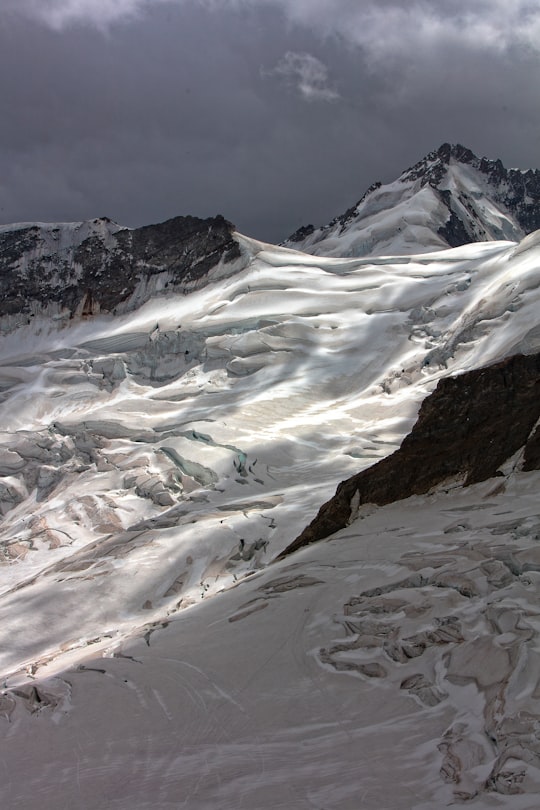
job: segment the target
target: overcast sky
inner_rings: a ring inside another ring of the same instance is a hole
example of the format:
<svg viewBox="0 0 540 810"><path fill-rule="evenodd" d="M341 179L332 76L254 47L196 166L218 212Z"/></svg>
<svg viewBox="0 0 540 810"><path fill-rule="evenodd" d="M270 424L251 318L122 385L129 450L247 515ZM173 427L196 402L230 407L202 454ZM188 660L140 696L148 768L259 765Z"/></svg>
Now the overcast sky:
<svg viewBox="0 0 540 810"><path fill-rule="evenodd" d="M216 0L0 0L0 221L68 221L106 215L125 225L149 224L183 213L207 217L221 212L244 233L270 241L280 241L304 223L323 224L353 204L374 180L388 181L445 141L462 143L480 156L500 157L507 166L540 168L540 0Z"/></svg>

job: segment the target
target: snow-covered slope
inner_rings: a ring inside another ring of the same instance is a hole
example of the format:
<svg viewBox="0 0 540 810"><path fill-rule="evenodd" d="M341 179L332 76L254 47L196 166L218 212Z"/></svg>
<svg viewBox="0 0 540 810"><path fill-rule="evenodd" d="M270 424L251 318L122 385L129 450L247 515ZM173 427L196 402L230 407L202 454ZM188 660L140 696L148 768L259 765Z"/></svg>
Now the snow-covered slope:
<svg viewBox="0 0 540 810"><path fill-rule="evenodd" d="M305 226L290 237L283 245L320 256L359 256L393 254L409 254L463 245L473 241L518 239L540 227L540 170L505 169L501 162L477 157L464 146L445 144L405 171L394 183L372 185L357 204L324 227Z"/></svg>
<svg viewBox="0 0 540 810"><path fill-rule="evenodd" d="M478 793L477 807L529 808L537 787L536 626L535 590L538 472L523 473L511 459L503 480L443 491L368 511L328 543L315 545L277 564L272 562L302 530L341 480L391 454L410 430L422 401L440 379L521 353L540 352L540 240L538 232L519 242L479 243L431 254L357 259L319 258L237 236L237 272L211 271L207 285L192 292L163 290L132 311L53 319L37 310L29 323L7 323L0 345L0 500L2 509L0 591L0 722L5 726L3 807L26 807L39 794L41 807L212 808L431 808ZM509 579L500 565L509 545L519 563ZM461 579L477 583L469 597L456 585ZM432 572L448 575L444 589ZM473 657L480 648L485 667Z"/></svg>
<svg viewBox="0 0 540 810"><path fill-rule="evenodd" d="M4 772L0 792L5 808L28 808L38 799L43 809L116 807L125 810L320 808L327 810L423 810L465 806L480 810L536 810L540 788L538 615L539 559L538 473L520 474L470 487L411 499L372 511L327 542L310 547L173 619L104 657L77 659L77 664L47 680L39 677L0 696Z"/></svg>

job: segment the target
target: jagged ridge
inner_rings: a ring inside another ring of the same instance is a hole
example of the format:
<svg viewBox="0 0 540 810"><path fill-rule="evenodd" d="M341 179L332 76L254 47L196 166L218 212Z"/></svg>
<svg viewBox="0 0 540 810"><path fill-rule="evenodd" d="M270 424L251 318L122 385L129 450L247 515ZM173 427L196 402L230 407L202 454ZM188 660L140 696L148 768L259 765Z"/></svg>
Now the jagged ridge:
<svg viewBox="0 0 540 810"><path fill-rule="evenodd" d="M461 245L476 241L504 239L517 240L540 227L540 170L505 169L501 161L478 157L463 145L446 143L403 172L395 182L388 184L374 183L355 205L323 227L317 229L310 225L300 228L283 243L287 246L318 255L346 255L355 256L385 253L408 253Z"/></svg>

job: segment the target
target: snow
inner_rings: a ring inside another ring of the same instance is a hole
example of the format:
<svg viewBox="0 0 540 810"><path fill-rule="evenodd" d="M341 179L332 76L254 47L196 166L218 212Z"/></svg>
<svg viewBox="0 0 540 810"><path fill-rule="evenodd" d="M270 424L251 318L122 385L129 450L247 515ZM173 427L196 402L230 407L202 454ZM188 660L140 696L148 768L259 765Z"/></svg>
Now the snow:
<svg viewBox="0 0 540 810"><path fill-rule="evenodd" d="M508 478L504 492L494 492L494 482L409 500L375 510L329 540L255 574L236 587L173 618L165 629L157 626L150 635L115 648L104 658L84 657L78 665L37 684L45 695L55 695L58 705L31 713L18 705L6 726L6 750L10 763L24 762L25 779L12 770L2 789L11 807L28 806L36 794L47 808L60 800L72 807L169 808L307 807L418 810L446 806L474 796L474 808L532 809L539 788L535 734L538 624L536 572L513 577L503 562L508 546L519 562L538 557L537 473ZM484 784L491 778L500 784L519 785L525 794L488 791ZM402 662L400 650L414 643L425 647Z"/></svg>
<svg viewBox="0 0 540 810"><path fill-rule="evenodd" d="M540 243L537 236L406 256L344 259L311 256L239 236L245 268L187 295L158 295L132 313L55 322L41 315L0 342L0 503L1 507L0 662L5 694L0 695L0 720L5 732L3 807L27 807L39 796L42 807L221 808L319 807L427 810L474 797L473 807L532 810L540 786L536 742L537 611L538 475L505 468L505 477L463 490L459 486L378 509L362 507L357 520L334 537L276 564L271 561L300 532L341 480L391 453L410 430L421 402L440 378L540 347Z"/></svg>
<svg viewBox="0 0 540 810"><path fill-rule="evenodd" d="M448 246L438 231L447 224L449 210L439 193L449 191L452 196L452 210L465 222L471 222L476 240L517 240L524 236L523 232L504 205L495 201L497 194L501 197L502 187L493 188L485 174L472 166L451 157L441 180L435 188L416 177L412 179L408 171L395 181L372 189L365 195L345 222L338 219L326 226L315 229L313 233L296 243L286 242L287 246L319 256L332 257L346 256L405 255L432 251Z"/></svg>

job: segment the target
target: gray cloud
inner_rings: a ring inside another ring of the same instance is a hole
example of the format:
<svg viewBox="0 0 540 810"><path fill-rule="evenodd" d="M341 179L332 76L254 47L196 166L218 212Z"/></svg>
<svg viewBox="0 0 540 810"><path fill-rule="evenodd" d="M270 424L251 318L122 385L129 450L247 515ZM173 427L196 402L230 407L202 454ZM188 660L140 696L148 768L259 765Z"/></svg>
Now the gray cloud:
<svg viewBox="0 0 540 810"><path fill-rule="evenodd" d="M277 241L305 222L323 223L355 202L374 180L387 181L444 141L460 141L478 153L501 158L508 166L537 166L540 143L539 4L506 1L399 3L391 0L122 0L2 0L4 13L0 22L0 53L2 124L0 131L0 220L68 220L106 214L126 224L142 224L185 212L207 216L220 211L246 233Z"/></svg>
<svg viewBox="0 0 540 810"><path fill-rule="evenodd" d="M440 42L457 41L460 45L480 49L502 50L517 45L540 50L540 5L532 0L478 0L472 5L469 0L455 0L451 3L442 3L438 0L315 0L4 0L5 9L39 19L57 29L81 21L99 25L115 22L145 11L151 12L157 5L165 3L218 10L258 9L271 4L281 8L291 21L325 33L334 32L367 49L374 59L380 59L383 55L410 52L411 45L430 49Z"/></svg>
<svg viewBox="0 0 540 810"><path fill-rule="evenodd" d="M373 59L377 61L388 56L410 54L417 49L430 51L440 43L453 42L461 48L501 51L517 45L526 45L537 51L540 49L540 5L529 0L477 0L472 4L467 0L454 0L451 4L435 0L272 0L283 8L291 19L327 33L332 31L365 48Z"/></svg>

